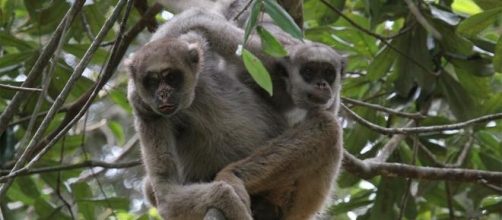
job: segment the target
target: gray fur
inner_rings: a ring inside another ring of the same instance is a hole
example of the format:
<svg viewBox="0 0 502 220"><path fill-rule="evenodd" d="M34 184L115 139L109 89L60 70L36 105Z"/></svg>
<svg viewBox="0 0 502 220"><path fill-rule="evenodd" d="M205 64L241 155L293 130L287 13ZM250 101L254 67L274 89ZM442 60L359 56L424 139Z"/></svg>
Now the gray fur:
<svg viewBox="0 0 502 220"><path fill-rule="evenodd" d="M335 118L338 103L343 65L343 58L328 46L307 41L303 42L290 38L276 28L277 35L289 52L289 57L282 59L271 58L262 52L260 43L256 36L251 36L247 48L264 60L272 75L274 82L274 96L270 97L262 92L261 88L257 87L244 70L238 71L238 78L255 91L264 100L278 112L286 118L288 112L295 111L300 107L306 110L307 114L298 114L302 117L292 119L294 126L279 136L268 141L260 148L244 159L233 163L220 172L216 179L227 182L232 185L241 199L247 204L247 194L264 194L284 211L282 219L308 219L321 207L330 191L332 183L338 172L341 163L342 147L341 129ZM184 12L162 27L166 32L160 32L157 36L174 36L191 31L195 31L203 35L208 41L209 48L223 57L227 62L243 68L239 57L233 53L244 37L242 30L226 20L221 16L209 13L197 9ZM336 71L336 80L329 86L330 92L330 100L322 105L314 105L306 99L305 93L309 91L311 86L301 79L299 70L303 64L311 61L327 63L333 66ZM285 69L285 75L281 75L277 64Z"/></svg>
<svg viewBox="0 0 502 220"><path fill-rule="evenodd" d="M224 211L228 219L249 219L250 216L245 205L237 202L227 203L232 198L238 198L232 188L221 182L194 184L194 183L210 181L218 171L231 162L244 158L252 152L266 140L278 135L283 129L285 125L284 119L256 96L253 92L234 77L223 72L215 72L216 68L209 65L215 57L204 48L205 42L198 42L204 55L200 72L190 79L196 80L194 90L193 100L171 115L165 116L153 110L155 106L144 101L147 95L139 92L143 87L138 76L150 64L146 61L139 62L143 59L153 59L153 62L167 62L173 66L185 66L180 60L173 57L164 57L160 59L150 55L150 48L158 48L166 51L170 48L163 48L161 42L174 40L166 38L161 40L153 41L146 47L135 54L131 63L132 74L129 88L128 97L134 108L136 129L140 135L143 157L148 176L156 201L162 216L169 219L200 219L209 207L215 207ZM138 67L133 65L141 63Z"/></svg>
<svg viewBox="0 0 502 220"><path fill-rule="evenodd" d="M277 60L262 53L259 39L255 36L251 36L247 48L260 57L271 71L274 82L274 97L268 97L249 77L245 72L239 57L234 54L238 45L242 43L243 30L225 20L228 16L209 14L201 10L190 10L175 17L169 22L162 26L152 39L160 39L164 37L176 37L194 31L207 39L209 50L221 56L225 63L222 67L231 66L231 70L225 71L226 75L233 80L239 79L238 83L244 83L259 96L258 102L265 105L254 106L261 110L273 108L273 112L280 114L276 119L282 121L287 112L294 111L298 106L295 89L304 89L305 87L301 80L297 79L299 69L302 62L312 60L331 63L336 67L337 75L335 82L331 86L332 100L322 107L324 110L307 108L308 114L294 120L297 124L285 133L267 142L260 149L244 147L244 154L249 156L226 167L218 176L224 176L220 179L233 185L233 192L247 205L247 190L253 195L278 184L282 187L273 188L269 198L293 194L298 196L286 196L286 208L284 203L279 204L285 212L284 219L309 219L313 212L320 208L330 190L332 183L340 167L342 143L340 126L334 118L338 109L342 63L343 58L330 48L324 45L293 39L271 23L262 23L283 43L290 54L290 58ZM184 183L190 183L192 175L190 171L197 165L208 163L206 174L212 173L212 169L229 162L223 155L213 154L198 154L202 152L207 153L202 146L208 143L194 141L193 150L177 150L175 156L179 158L178 169ZM183 113L178 120L183 125L196 126L193 133L186 137L193 137L198 134L203 135L205 131L196 128L205 128L204 124L221 123L225 121L212 121L205 117L218 117L218 113L212 114L189 114L185 119ZM185 205L194 203L194 199L207 197L194 193L185 193L179 196L186 199ZM196 205L220 203L228 205L239 201L233 197L226 201L212 201L201 199ZM222 163L209 164L212 161L200 161L205 156L209 159L218 158ZM277 64L286 68L287 76L278 74ZM232 169L243 171L241 178L234 179ZM289 191L281 190L296 182L300 185L296 188ZM208 140L215 138L220 141L218 133L208 132ZM216 207L221 210L233 212L238 209L230 207L223 209ZM234 81L223 80L220 85L234 84ZM222 69L221 65L212 66L213 71ZM245 145L252 142L239 141L238 146ZM247 185L243 193L240 189L242 184ZM233 102L243 97L228 98ZM208 193L218 188L207 187ZM197 91L194 102L200 97ZM194 123L188 119L202 120ZM167 184L156 186L163 189ZM256 115L245 113L250 117L256 117ZM239 103L240 108L248 103ZM324 56L311 56L318 53ZM213 125L213 129L222 129ZM221 62L207 62L203 63L222 63ZM265 155L276 155L270 158ZM209 107L202 104L202 108ZM266 173L275 175L261 175ZM223 138L236 138L231 136ZM177 197L167 197L173 199Z"/></svg>

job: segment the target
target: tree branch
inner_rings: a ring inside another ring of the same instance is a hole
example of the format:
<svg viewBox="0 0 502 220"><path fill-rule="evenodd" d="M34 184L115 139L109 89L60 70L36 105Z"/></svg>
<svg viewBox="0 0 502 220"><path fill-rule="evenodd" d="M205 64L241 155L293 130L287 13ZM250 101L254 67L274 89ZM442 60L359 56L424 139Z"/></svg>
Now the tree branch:
<svg viewBox="0 0 502 220"><path fill-rule="evenodd" d="M344 168L352 174L360 176L364 178L370 178L379 175L387 177L394 177L411 178L425 180L443 180L456 181L488 183L497 185L498 184L502 184L502 172L489 171L475 170L471 169L449 168L420 167L397 163L383 163L366 161L362 161L346 151L344 151Z"/></svg>
<svg viewBox="0 0 502 220"><path fill-rule="evenodd" d="M425 116L419 113L410 113L397 111L393 109L389 108L379 105L366 102L358 100L345 97L341 97L341 98L344 102L349 103L355 105L367 107L373 109L380 111L385 112L389 114L408 118L417 119L421 119L425 118Z"/></svg>
<svg viewBox="0 0 502 220"><path fill-rule="evenodd" d="M12 90L18 91L35 92L41 92L42 90L43 89L37 88L33 88L18 86L9 85L5 84L0 84L0 88L2 88Z"/></svg>
<svg viewBox="0 0 502 220"><path fill-rule="evenodd" d="M53 172L57 172L78 169L85 169L91 167L99 167L107 169L121 169L128 168L141 165L142 164L141 160L137 159L139 160L135 160L124 162L118 162L120 163L114 162L110 163L102 161L87 160L80 163L67 165L50 166L46 167L34 168L29 171L12 176L7 176L10 172L10 170L1 170L0 173L3 176L0 176L0 182L2 183L6 181L7 179L15 177L22 176L38 174Z"/></svg>
<svg viewBox="0 0 502 220"><path fill-rule="evenodd" d="M372 32L361 26L348 17L341 11L335 7L325 0L320 0L320 1L333 11L335 12L341 17L358 29L371 36L379 40L384 44L402 56L413 62L415 65L424 71L432 75L437 75L436 73L432 72L412 57L397 48L390 43L383 37L377 34Z"/></svg>
<svg viewBox="0 0 502 220"><path fill-rule="evenodd" d="M25 167L21 168L29 157L36 146L41 139L46 129L59 109L64 103L70 91L83 72L101 43L108 32L118 18L123 7L125 6L126 0L120 0L115 7L110 17L106 20L98 34L91 44L82 58L75 68L69 79L49 110L49 111L43 120L19 159L14 166L10 175L9 176L24 170L28 171L33 164L33 160L29 162ZM0 199L2 198L14 178L12 179L0 187Z"/></svg>
<svg viewBox="0 0 502 220"><path fill-rule="evenodd" d="M32 85L48 63L53 54L57 47L63 32L67 23L71 23L80 11L84 4L85 0L78 0L74 2L74 3L65 15L54 32L46 47L43 50L28 74L27 77L21 86L24 87L31 87ZM25 91L18 91L11 100L9 104L0 116L0 135L4 132L15 113L17 113L19 105L25 100L26 95L27 95ZM1 190L0 195L1 197Z"/></svg>
<svg viewBox="0 0 502 220"><path fill-rule="evenodd" d="M388 128L377 125L371 122L366 120L351 110L345 105L341 104L343 110L347 112L352 119L361 124L379 133L384 134L413 134L431 132L438 132L450 130L455 130L464 128L472 125L477 123L490 122L488 121L498 120L502 119L502 113L491 114L458 123L449 124L433 126L412 127L408 128Z"/></svg>
<svg viewBox="0 0 502 220"><path fill-rule="evenodd" d="M121 160L127 155L131 152L135 145L138 141L140 137L136 134L123 146L124 150L115 158L110 162L112 163L116 163ZM107 171L107 168L104 168L98 171L89 173L82 175L81 174L75 182L83 182L88 180L93 177L96 177Z"/></svg>
<svg viewBox="0 0 502 220"><path fill-rule="evenodd" d="M407 4L410 11L415 17L418 22L419 23L430 33L437 39L442 39L442 35L440 33L433 25L429 24L429 23L425 17L422 14L417 6L410 0L405 0L406 4Z"/></svg>

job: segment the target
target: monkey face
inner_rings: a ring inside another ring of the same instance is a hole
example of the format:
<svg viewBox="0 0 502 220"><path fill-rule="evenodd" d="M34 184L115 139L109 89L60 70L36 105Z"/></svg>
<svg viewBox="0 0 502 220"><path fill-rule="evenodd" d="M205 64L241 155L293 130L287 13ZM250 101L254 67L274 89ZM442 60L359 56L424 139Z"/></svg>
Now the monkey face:
<svg viewBox="0 0 502 220"><path fill-rule="evenodd" d="M174 114L181 109L189 107L194 99L195 88L198 77L199 67L199 48L193 45L183 41L175 39L158 39L147 44L136 53L129 65L131 75L136 91L143 101L154 113L165 116L169 116Z"/></svg>
<svg viewBox="0 0 502 220"><path fill-rule="evenodd" d="M181 96L180 90L183 86L184 76L183 72L180 70L167 68L159 71L160 72L152 71L148 71L141 81L142 85L146 91L148 96L153 98L154 106L150 106L156 111L164 115L169 115L175 112L179 109L180 100Z"/></svg>
<svg viewBox="0 0 502 220"><path fill-rule="evenodd" d="M332 105L335 97L335 81L337 77L337 72L334 66L331 63L310 61L303 64L294 72L290 76L290 93L296 106L307 109L310 108L327 108Z"/></svg>
<svg viewBox="0 0 502 220"><path fill-rule="evenodd" d="M297 46L290 52L288 73L289 80L287 79L289 92L296 106L304 109L315 108L320 108L325 109L331 107L338 95L341 82L341 74L343 70L344 58L331 48L321 44L312 43Z"/></svg>

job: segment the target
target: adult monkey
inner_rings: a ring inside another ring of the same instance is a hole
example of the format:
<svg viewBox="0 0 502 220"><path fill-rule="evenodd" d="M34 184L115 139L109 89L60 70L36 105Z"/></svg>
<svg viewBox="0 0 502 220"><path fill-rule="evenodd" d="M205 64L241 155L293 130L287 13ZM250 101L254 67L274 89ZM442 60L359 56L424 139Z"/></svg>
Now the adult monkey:
<svg viewBox="0 0 502 220"><path fill-rule="evenodd" d="M338 104L340 81L343 64L343 58L327 46L310 42L304 44L287 38L282 40L287 43L286 47L290 53L290 57L279 61L272 59L265 60L272 71L272 75L278 84L274 84L276 95L267 99L283 114L295 113L291 119L292 125L299 121L299 124L268 143L257 152L245 160L234 163L218 175L217 179L227 181L238 189L243 185L253 194L258 193L265 194L268 199L280 207L285 219L306 219L311 217L313 213L319 209L329 191L333 177L338 172L341 156L341 129L333 118L332 112L322 111L327 108L336 109ZM226 61L232 63L239 62L233 52L244 37L242 30L214 15L206 14L202 11L195 10L178 16L161 28L154 37L169 35L174 37L189 30L198 30L208 39L211 49L221 54ZM262 57L267 58L260 51L259 41L252 37L247 47ZM246 196L246 192L240 192L241 198ZM305 118L306 108L309 114ZM285 73L286 80L281 79ZM284 172L286 168L294 168ZM307 163L313 160L317 162Z"/></svg>
<svg viewBox="0 0 502 220"><path fill-rule="evenodd" d="M218 72L218 67L210 64L218 64L217 59L206 47L205 39L196 34L189 33L173 38L166 37L153 40L144 46L127 62L130 72L128 98L134 109L135 126L140 136L144 164L147 172L149 192L154 194L153 203L157 205L162 217L169 219L201 219L211 206L222 210L228 219L251 219L246 207L235 193L231 186L223 182L201 183L210 181L218 171L231 162L241 159L255 151L258 145L278 134L283 128L283 120L255 96L251 90L243 85L236 79L224 72Z"/></svg>

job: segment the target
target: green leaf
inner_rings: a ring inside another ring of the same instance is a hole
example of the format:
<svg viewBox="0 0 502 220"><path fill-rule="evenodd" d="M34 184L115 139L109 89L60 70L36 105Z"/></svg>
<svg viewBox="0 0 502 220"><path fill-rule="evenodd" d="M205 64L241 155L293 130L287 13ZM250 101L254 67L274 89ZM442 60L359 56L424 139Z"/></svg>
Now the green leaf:
<svg viewBox="0 0 502 220"><path fill-rule="evenodd" d="M83 214L84 219L94 219L95 217L95 206L96 205L85 202L80 201L82 200L92 198L92 192L90 187L88 184L84 182L79 182L81 183L76 183L71 185L73 195L75 199L78 206L79 213Z"/></svg>
<svg viewBox="0 0 502 220"><path fill-rule="evenodd" d="M473 43L457 33L454 28L456 28L440 20L434 19L433 24L435 27L441 34L443 36L440 42L446 51L455 53L460 55L469 56L473 54Z"/></svg>
<svg viewBox="0 0 502 220"><path fill-rule="evenodd" d="M494 70L499 73L502 73L502 37L499 37L499 39L496 46L495 53L493 60Z"/></svg>
<svg viewBox="0 0 502 220"><path fill-rule="evenodd" d="M35 210L38 215L38 219L45 220L60 219L62 220L71 219L61 211L66 206L62 206L56 207L52 204L40 197L38 199L37 197L35 204L34 203Z"/></svg>
<svg viewBox="0 0 502 220"><path fill-rule="evenodd" d="M495 21L502 11L502 7L492 9L484 12L476 14L468 18L461 22L457 29L457 32L464 35L468 37L473 37L485 29Z"/></svg>
<svg viewBox="0 0 502 220"><path fill-rule="evenodd" d="M35 201L33 201L37 198L31 195L27 195L23 192L22 188L25 186L20 185L17 180L12 185L7 192L7 197L11 200L15 201L19 201L25 204L29 205L33 205Z"/></svg>
<svg viewBox="0 0 502 220"><path fill-rule="evenodd" d="M26 40L22 40L18 39L15 37L4 31L0 31L0 42L2 42L2 47L7 46L12 46L17 48L21 50L28 50L33 48Z"/></svg>
<svg viewBox="0 0 502 220"><path fill-rule="evenodd" d="M81 59L84 55L87 49L89 48L90 44L68 44L63 46L63 48L65 51L70 53ZM91 59L91 63L96 64L100 64L105 63L108 57L108 55L107 51L101 48L99 48L94 54Z"/></svg>
<svg viewBox="0 0 502 220"><path fill-rule="evenodd" d="M378 185L378 189L377 193L373 207L369 210L371 217L370 219L398 219L398 211L393 208L400 200L405 190L402 186L406 185L405 179L389 178L383 178L381 182Z"/></svg>
<svg viewBox="0 0 502 220"><path fill-rule="evenodd" d="M101 206L107 208L117 209L124 210L128 210L129 206L129 200L125 198L115 197L111 197L113 198L101 199L87 199L77 200L78 202L83 203L91 204L94 206Z"/></svg>
<svg viewBox="0 0 502 220"><path fill-rule="evenodd" d="M332 207L330 207L329 212L333 215L341 213L346 213L352 210L358 209L359 208L364 207L373 203L373 201L369 199L370 195L376 192L373 190L363 190L361 191L360 191L355 194L351 195L351 198L349 202L342 202Z"/></svg>
<svg viewBox="0 0 502 220"><path fill-rule="evenodd" d="M502 7L502 1L498 0L474 0L475 3L482 8L482 9L487 10L499 7Z"/></svg>
<svg viewBox="0 0 502 220"><path fill-rule="evenodd" d="M382 77L387 73L397 57L395 52L391 49L388 47L384 47L376 56L373 60L368 67L368 72L367 76L369 80L376 80Z"/></svg>
<svg viewBox="0 0 502 220"><path fill-rule="evenodd" d="M324 5L321 1L317 0L306 0L303 5L304 9L304 19L307 27L311 28L326 25L333 24L339 18L339 14L335 13L329 8ZM329 3L341 11L343 11L345 4L346 0L328 0Z"/></svg>
<svg viewBox="0 0 502 220"><path fill-rule="evenodd" d="M35 198L41 196L40 191L37 186L35 182L31 179L33 178L29 176L25 176L23 177L18 177L16 180L21 187L21 190L25 195L30 196Z"/></svg>
<svg viewBox="0 0 502 220"><path fill-rule="evenodd" d="M119 144L122 145L125 143L125 136L124 131L122 127L118 122L114 121L109 121L108 124L108 126L111 130L114 135L117 139Z"/></svg>
<svg viewBox="0 0 502 220"><path fill-rule="evenodd" d="M123 109L129 113L133 112L132 111L132 109L128 102L127 98L126 97L126 92L121 89L114 89L109 92L109 96L114 103L118 105Z"/></svg>
<svg viewBox="0 0 502 220"><path fill-rule="evenodd" d="M471 0L455 0L451 6L454 12L456 13L472 15L477 13L481 12L481 9Z"/></svg>
<svg viewBox="0 0 502 220"><path fill-rule="evenodd" d="M450 106L450 108L456 117L458 119L462 120L466 120L472 118L474 109L476 105L475 105L474 101L470 95L465 90L460 83L456 81L449 73L445 72L441 72L439 76L439 86L443 95L445 95L447 101Z"/></svg>
<svg viewBox="0 0 502 220"><path fill-rule="evenodd" d="M34 51L29 50L31 51L22 51L24 52L6 54L0 57L0 69L12 66L14 66L22 64L28 59L33 56L34 52Z"/></svg>
<svg viewBox="0 0 502 220"><path fill-rule="evenodd" d="M244 62L244 64L246 68L249 72L254 80L256 81L258 85L264 89L272 96L273 94L273 89L272 82L270 76L270 75L267 70L259 59L246 49L243 49L242 54L242 58Z"/></svg>
<svg viewBox="0 0 502 220"><path fill-rule="evenodd" d="M67 1L63 0L42 1L36 0L24 0L25 6L29 14L29 18L30 22L34 24L30 26L24 31L31 34L36 35L51 34L57 26L65 14L69 10L70 5Z"/></svg>
<svg viewBox="0 0 502 220"><path fill-rule="evenodd" d="M288 13L274 0L264 0L264 4L265 10L272 18L277 25L292 36L296 38L301 40L303 39L303 35L302 31Z"/></svg>
<svg viewBox="0 0 502 220"><path fill-rule="evenodd" d="M246 43L253 29L255 28L257 21L260 10L261 12L262 1L259 1L255 0L253 3L251 10L251 13L246 23L245 29L244 44Z"/></svg>
<svg viewBox="0 0 502 220"><path fill-rule="evenodd" d="M264 28L261 26L257 26L257 31L260 37L262 44L262 49L268 54L274 57L283 57L287 55L287 51L286 51L281 43L269 32Z"/></svg>
<svg viewBox="0 0 502 220"><path fill-rule="evenodd" d="M424 28L417 26L413 31L403 35L397 39L396 46L399 50L408 55L407 57L401 55L397 57L394 70L394 75L396 78L394 85L397 91L396 91L399 97L408 97L416 82L423 90L427 94L431 93L435 86L434 76L432 74L432 59L427 47L427 34ZM417 65L418 62L421 66Z"/></svg>

